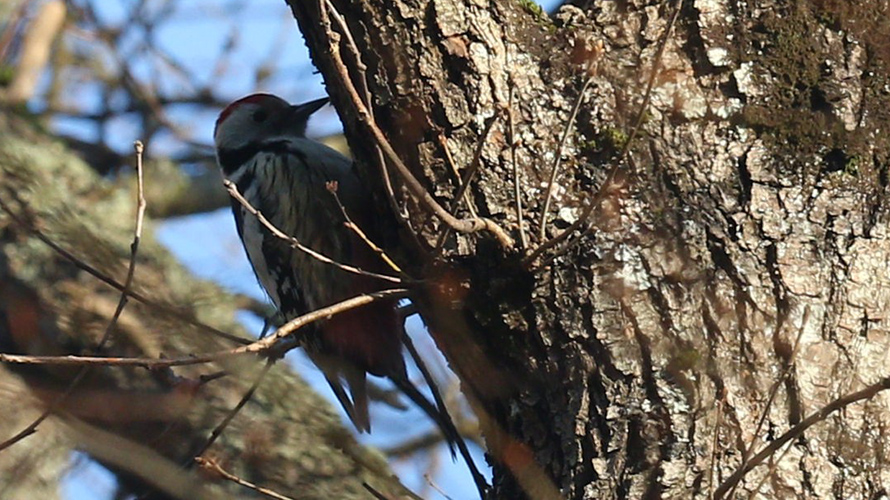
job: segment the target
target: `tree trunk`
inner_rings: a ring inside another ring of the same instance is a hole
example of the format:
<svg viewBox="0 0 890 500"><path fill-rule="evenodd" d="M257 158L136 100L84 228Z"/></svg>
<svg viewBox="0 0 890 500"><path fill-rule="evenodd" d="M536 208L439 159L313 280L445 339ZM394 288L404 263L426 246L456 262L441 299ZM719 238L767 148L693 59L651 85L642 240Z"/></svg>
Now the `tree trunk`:
<svg viewBox="0 0 890 500"><path fill-rule="evenodd" d="M844 2L606 2L564 7L551 19L525 1L448 0L371 2L290 0L291 7L344 122L360 170L400 228L398 251L410 276L424 280L413 297L479 415L495 472L495 498L573 498L871 498L883 493L890 482L884 441L890 421L886 394L876 387L855 404L826 405L886 377L890 291L886 196L890 148L890 53L888 1ZM490 231L451 232L398 170L399 159L439 204L461 218L485 217L502 227L516 244L510 249ZM472 179L465 199L457 199L461 182L455 172ZM391 204L380 161L395 186ZM794 427L822 408L813 426ZM559 165L546 215L550 176ZM557 245L534 251L569 229ZM374 137L377 126L395 154ZM734 474L746 465L751 469L737 484Z"/></svg>

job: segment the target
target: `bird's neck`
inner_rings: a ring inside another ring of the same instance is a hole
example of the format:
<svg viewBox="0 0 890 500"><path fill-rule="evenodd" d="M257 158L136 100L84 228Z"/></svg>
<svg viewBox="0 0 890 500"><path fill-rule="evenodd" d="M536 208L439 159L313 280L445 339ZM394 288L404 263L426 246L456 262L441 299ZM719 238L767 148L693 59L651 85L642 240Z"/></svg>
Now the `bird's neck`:
<svg viewBox="0 0 890 500"><path fill-rule="evenodd" d="M260 141L254 141L232 148L218 148L217 155L218 162L224 174L227 178L231 178L241 167L250 162L253 157L260 153L270 153L283 154L292 153L296 150L291 146L294 140L299 139L298 137L280 136Z"/></svg>

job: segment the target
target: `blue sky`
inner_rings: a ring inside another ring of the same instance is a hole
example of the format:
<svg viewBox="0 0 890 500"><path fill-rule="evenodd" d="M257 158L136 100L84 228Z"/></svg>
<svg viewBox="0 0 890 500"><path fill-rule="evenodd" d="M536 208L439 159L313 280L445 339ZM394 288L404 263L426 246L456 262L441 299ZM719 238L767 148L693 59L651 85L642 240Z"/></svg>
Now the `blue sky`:
<svg viewBox="0 0 890 500"><path fill-rule="evenodd" d="M251 2L184 0L176 3L177 14L153 34L157 43L195 74L200 85L208 85L216 95L233 99L260 90L275 93L296 103L325 95L321 77L315 73L296 25L282 0L255 0ZM159 224L156 236L197 276L215 281L229 290L265 299L248 263L236 234L230 210L223 209L211 213L171 219ZM374 446L391 446L430 429L432 424L418 409L400 412L376 404L372 409L373 434L360 436L361 441ZM75 465L63 485L64 498L75 500L111 498L115 484L112 474L78 454L71 458ZM436 450L434 484L455 500L474 498L476 493L464 464L452 461L445 447L441 446ZM169 116L197 141L210 144L216 111L196 113L193 108L170 108ZM393 462L392 467L406 485L416 492L427 492L430 498L441 498L423 476L429 465L429 458L419 455L406 460ZM409 320L409 330L435 374L450 376L417 317ZM158 72L150 63L141 64L137 59L134 71L139 78L156 82L168 93L187 93L195 91L186 83ZM121 152L129 151L138 131L130 117L124 115L109 126L108 139ZM319 373L301 352L293 352L286 358L320 393L333 401L330 390ZM93 1L104 23L114 24L124 21L131 0ZM333 108L326 107L310 122L309 135L327 135L341 130ZM97 132L85 122L60 118L53 123L58 131L88 139L94 138ZM220 76L213 70L222 45L233 32L238 40L229 65ZM148 154L163 155L176 151L180 146L174 137L160 137L148 145ZM86 107L97 106L101 97L86 85L77 96L78 105ZM267 63L272 65L276 76L258 85L253 76L255 66ZM257 334L262 326L262 319L242 312L240 317L249 330ZM135 32L132 40L124 39L120 48L124 53L137 47L140 34ZM476 456L477 465L488 473L482 451L471 445ZM235 12L233 5L250 5L247 9ZM157 182L147 171L146 182ZM547 7L554 2L541 2Z"/></svg>

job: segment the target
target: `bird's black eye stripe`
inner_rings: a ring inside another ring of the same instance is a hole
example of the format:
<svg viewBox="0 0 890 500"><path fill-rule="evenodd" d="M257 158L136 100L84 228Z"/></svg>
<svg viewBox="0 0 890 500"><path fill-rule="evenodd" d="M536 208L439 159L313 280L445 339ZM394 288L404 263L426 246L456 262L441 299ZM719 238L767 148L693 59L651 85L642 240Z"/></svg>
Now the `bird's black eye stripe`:
<svg viewBox="0 0 890 500"><path fill-rule="evenodd" d="M263 122L267 119L268 115L268 114L265 110L261 109L260 109L253 112L252 117L253 121L257 122L258 123Z"/></svg>

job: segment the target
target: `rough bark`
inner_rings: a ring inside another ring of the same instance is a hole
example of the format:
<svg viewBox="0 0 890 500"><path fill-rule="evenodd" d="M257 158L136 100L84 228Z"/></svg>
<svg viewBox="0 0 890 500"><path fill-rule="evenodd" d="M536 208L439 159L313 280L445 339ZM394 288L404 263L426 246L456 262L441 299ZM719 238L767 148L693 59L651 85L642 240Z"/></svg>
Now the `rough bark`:
<svg viewBox="0 0 890 500"><path fill-rule="evenodd" d="M0 200L25 222L24 226L0 210L0 351L40 355L91 354L109 322L121 294L80 269L38 240L26 227L31 225L82 261L123 284L128 264L135 217L133 192L114 188L62 146L12 112L0 115ZM244 498L255 494L240 486L198 473L192 465L184 467L258 375L264 361L256 358L241 359L158 372L144 369L96 368L37 432L0 453L0 496L6 499L56 498L60 480L70 465L70 450L81 449L117 474L123 497L128 491L144 498ZM358 445L325 401L316 395L281 362L273 368L250 401L205 456L213 457L227 470L251 482L295 498L368 498L363 482L388 495L407 494L389 471L383 456ZM133 290L178 313L173 314L131 299L120 318L105 354L137 357L179 357L231 348L233 344L183 321L182 316L246 337L235 321L236 299L213 285L195 279L152 239L152 220L148 221L140 249ZM0 405L3 409L0 441L23 429L67 388L77 369L72 367L24 368L8 365L0 367ZM198 385L200 376L225 370L227 376ZM146 183L164 183L159 171L146 171Z"/></svg>
<svg viewBox="0 0 890 500"><path fill-rule="evenodd" d="M376 144L348 89L368 87L375 121L402 160L440 204L451 207L459 186L448 157L465 173L483 140L478 172L468 191L475 212L496 221L519 242L514 167L519 173L529 248L502 249L487 233L451 234L441 255L430 253L445 226L409 193L388 161L398 204L407 215L398 250L413 277L425 280L414 296L436 340L455 369L482 422L494 468L496 498L557 496L540 474L565 498L707 498L753 454L828 403L887 376L890 240L887 233L887 171L890 160L890 56L888 2L684 2L660 62L655 57L675 5L643 2L598 2L596 6L564 7L552 19L522 1L447 0L333 1L288 1L344 122L353 152L384 213L387 205ZM772 498L874 498L888 487L887 395L881 394L823 418L746 475L733 496ZM537 235L547 181L556 156L563 156L545 238L556 236L578 218L597 191L601 198L589 220L591 230L572 233L572 246L524 266L520 259L543 242ZM639 133L610 182L604 178L630 136L654 64L659 69ZM574 124L569 119L577 98L582 104ZM493 129L485 135L486 121L495 115ZM367 69L363 76L353 50ZM455 213L468 217L465 203Z"/></svg>

